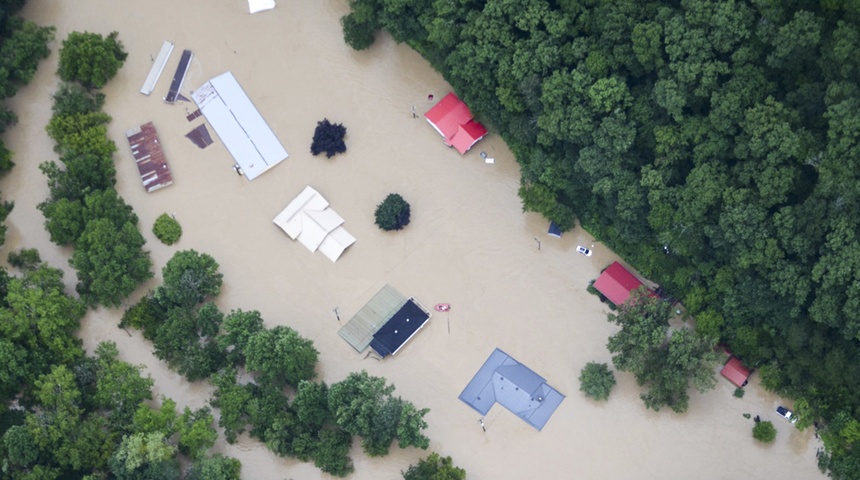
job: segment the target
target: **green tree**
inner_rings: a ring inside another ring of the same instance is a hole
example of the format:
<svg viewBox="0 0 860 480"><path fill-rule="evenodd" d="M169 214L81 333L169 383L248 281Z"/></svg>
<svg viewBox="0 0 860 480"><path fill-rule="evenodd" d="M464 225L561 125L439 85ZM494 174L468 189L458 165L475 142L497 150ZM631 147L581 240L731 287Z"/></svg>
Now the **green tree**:
<svg viewBox="0 0 860 480"><path fill-rule="evenodd" d="M123 437L121 444L114 454L110 461L111 472L119 479L150 478L145 472L151 469L160 470L162 464L175 462L175 447L169 444L168 440L161 431L145 434L137 433ZM177 474L175 478L179 478L178 471L178 465L175 465Z"/></svg>
<svg viewBox="0 0 860 480"><path fill-rule="evenodd" d="M399 230L409 224L411 212L411 206L398 194L391 193L377 207L375 213L376 225L381 229L386 231Z"/></svg>
<svg viewBox="0 0 860 480"><path fill-rule="evenodd" d="M213 426L214 418L207 406L193 411L186 407L182 415L178 419L177 424L179 437L178 444L180 451L189 457L195 459L199 459L203 457L208 449L212 447L217 439L218 434Z"/></svg>
<svg viewBox="0 0 860 480"><path fill-rule="evenodd" d="M318 351L313 347L313 342L300 336L296 331L286 326L278 326L270 330L261 330L250 336L244 349L247 360L246 368L250 371L255 373L258 382L282 387L287 385L296 386L303 380L311 380L315 375L314 371L318 357Z"/></svg>
<svg viewBox="0 0 860 480"><path fill-rule="evenodd" d="M600 364L595 362L589 362L583 368L579 377L580 387L580 391L584 392L586 396L598 400L607 400L612 388L616 383L614 375L605 363Z"/></svg>
<svg viewBox="0 0 860 480"><path fill-rule="evenodd" d="M351 12L340 19L343 31L344 39L345 43L356 50L363 50L368 48L374 43L376 31L380 29L378 14L380 8L377 0L350 0Z"/></svg>
<svg viewBox="0 0 860 480"><path fill-rule="evenodd" d="M314 462L316 466L325 472L338 477L345 477L354 470L352 460L348 457L348 453L351 447L352 437L348 432L340 429L327 429L320 432L320 442L314 456Z"/></svg>
<svg viewBox="0 0 860 480"><path fill-rule="evenodd" d="M12 17L6 27L11 31L11 35L3 40L0 50L0 66L9 77L7 82L14 84L28 84L36 72L39 61L48 57L50 50L47 45L54 39L55 27L41 27L30 21L26 21L17 17ZM14 90L7 85L5 95L10 96L14 95Z"/></svg>
<svg viewBox="0 0 860 480"><path fill-rule="evenodd" d="M153 408L146 404L140 404L133 417L131 431L138 433L146 433L161 432L165 434L165 437L170 437L176 432L178 415L177 417L176 404L171 398L162 397L161 406L157 409Z"/></svg>
<svg viewBox="0 0 860 480"><path fill-rule="evenodd" d="M162 213L156 220L153 226L153 234L166 245L171 245L177 242L181 236L182 232L181 227L177 221L166 213Z"/></svg>
<svg viewBox="0 0 860 480"><path fill-rule="evenodd" d="M776 436L776 430L773 425L771 421L761 421L756 423L752 430L753 438L763 443L770 443L774 441Z"/></svg>
<svg viewBox="0 0 860 480"><path fill-rule="evenodd" d="M410 465L407 471L401 472L403 476L404 480L466 480L466 471L461 468L454 466L451 457L442 457L437 453L433 452L427 457L419 460L418 465Z"/></svg>
<svg viewBox="0 0 860 480"><path fill-rule="evenodd" d="M219 453L211 457L197 459L191 466L188 471L186 476L186 480L240 480L241 476L241 463L236 459L224 456Z"/></svg>
<svg viewBox="0 0 860 480"><path fill-rule="evenodd" d="M132 423L133 418L140 405L146 400L151 400L152 396L151 391L154 381L149 377L144 378L141 374L143 366L135 366L119 360L116 344L112 342L102 342L97 347L95 352L98 360L98 371L94 401L98 407L108 412L113 429L119 431L125 431Z"/></svg>
<svg viewBox="0 0 860 480"><path fill-rule="evenodd" d="M263 320L258 311L245 311L238 309L233 311L224 318L223 327L224 333L218 336L217 341L221 348L227 352L229 362L238 366L245 364L245 349L251 337L264 329Z"/></svg>
<svg viewBox="0 0 860 480"><path fill-rule="evenodd" d="M90 305L100 304L115 307L141 283L152 277L151 267L152 263L147 252L142 249L145 241L135 226L128 222L118 229L109 219L101 218L89 222L75 244L75 251L68 263L78 271L78 282L77 290Z"/></svg>
<svg viewBox="0 0 860 480"><path fill-rule="evenodd" d="M58 74L63 81L78 81L88 88L102 88L110 79L115 76L127 57L121 42L117 41L118 33L114 32L104 38L101 34L86 32L71 32L63 42L60 51Z"/></svg>
<svg viewBox="0 0 860 480"><path fill-rule="evenodd" d="M323 382L314 382L303 380L298 383L295 396L292 403L292 407L296 412L297 419L310 430L315 431L319 431L331 418L328 402L328 386Z"/></svg>
<svg viewBox="0 0 860 480"><path fill-rule="evenodd" d="M165 361L190 381L206 378L214 372L223 367L226 362L226 355L216 342L215 337L219 330L223 315L214 303L207 303L198 309L179 307L169 308L163 321L157 321L153 336L154 352L157 357Z"/></svg>
<svg viewBox="0 0 860 480"><path fill-rule="evenodd" d="M670 312L670 305L658 298L649 296L641 287L622 307L618 314L609 314L609 320L621 326L621 330L609 339L608 348L613 355L613 362L619 370L632 372L638 384L649 389L641 396L647 407L656 410L667 405L677 412L682 412L687 409L689 397L688 390L691 386L702 392L715 386L714 370L718 355L714 352L715 340L701 336L690 330L678 329L669 334L668 320Z"/></svg>
<svg viewBox="0 0 860 480"><path fill-rule="evenodd" d="M235 443L238 436L243 433L249 422L247 407L253 396L249 389L237 383L235 369L229 368L213 375L212 382L216 389L211 402L212 406L220 409L219 426L223 428L226 440L230 443Z"/></svg>
<svg viewBox="0 0 860 480"><path fill-rule="evenodd" d="M62 117L77 115L82 115L99 112L104 104L105 96L103 93L94 93L87 90L77 83L61 83L60 86L53 96L53 101L52 110L54 115Z"/></svg>
<svg viewBox="0 0 860 480"><path fill-rule="evenodd" d="M10 265L25 271L34 271L42 262L39 252L35 249L20 249L22 250L10 252L8 256L8 261Z"/></svg>
<svg viewBox="0 0 860 480"><path fill-rule="evenodd" d="M329 407L335 418L336 423L342 428L353 435L369 436L372 430L373 421L382 405L385 398L390 396L395 387L387 384L384 378L371 376L363 370L359 373L353 372L345 379L330 386L328 395Z"/></svg>
<svg viewBox="0 0 860 480"><path fill-rule="evenodd" d="M402 401L400 412L400 417L396 432L399 448L406 448L411 446L423 449L427 449L431 440L421 432L428 427L428 423L424 420L424 416L430 411L428 408L418 409L409 401Z"/></svg>
<svg viewBox="0 0 860 480"><path fill-rule="evenodd" d="M162 270L163 285L155 290L154 297L165 307L177 306L188 307L193 307L208 298L219 294L223 276L218 270L219 265L210 255L198 253L194 250L177 251Z"/></svg>
<svg viewBox="0 0 860 480"><path fill-rule="evenodd" d="M28 466L34 463L37 459L39 455L39 450L31 434L26 427L19 425L15 425L6 430L2 437L2 445L5 453L4 457L11 465L19 468Z"/></svg>
<svg viewBox="0 0 860 480"><path fill-rule="evenodd" d="M25 348L27 358L24 362L24 372L35 374L47 373L51 365L58 363L72 364L83 355L80 340L73 336L87 308L79 301L65 295L61 271L43 264L31 272L26 272L23 277L10 280L7 285L6 308L0 309L0 336ZM21 378L29 383L37 378L27 375Z"/></svg>

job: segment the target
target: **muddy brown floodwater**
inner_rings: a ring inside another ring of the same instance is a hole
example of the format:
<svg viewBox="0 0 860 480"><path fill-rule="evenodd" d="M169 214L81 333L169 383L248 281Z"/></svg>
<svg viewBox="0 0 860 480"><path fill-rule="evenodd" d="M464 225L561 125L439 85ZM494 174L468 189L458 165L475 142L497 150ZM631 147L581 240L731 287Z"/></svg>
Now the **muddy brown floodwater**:
<svg viewBox="0 0 860 480"><path fill-rule="evenodd" d="M733 387L721 377L715 390L693 395L686 415L645 410L632 377L622 373L608 403L594 403L578 392L578 371L589 361L610 362L605 345L614 328L605 321L606 308L585 288L617 256L598 243L591 258L576 254L576 244L592 245L595 240L579 228L556 239L546 235L547 222L535 214L523 214L516 194L519 181L517 162L499 136L491 135L464 156L447 147L424 119L412 119L412 106L422 113L429 107L428 93L439 99L451 88L419 55L383 34L369 51L355 53L343 43L338 19L348 10L344 0L280 0L277 9L251 16L242 0L152 0L145 2L106 0L30 0L22 14L40 24L57 26L57 40L33 81L10 102L21 121L4 135L18 165L0 184L3 198L16 201L3 253L25 246L38 248L46 261L65 270L70 293L76 278L66 262L71 251L51 245L36 205L48 196L46 182L36 166L56 156L43 128L49 120L59 43L70 31L118 32L129 54L126 65L105 89L110 136L116 143L117 188L135 210L158 271L178 249L193 249L211 254L220 264L226 282L217 303L223 309L259 309L269 327L286 324L313 340L320 353L319 378L332 383L361 368L395 383L398 395L432 411L426 417L432 450L451 457L475 479L651 479L822 478L815 465L816 442L811 431L799 432L773 411L782 400L759 388L755 375L743 400L732 397ZM291 155L287 160L251 183L235 174L231 157L220 141L201 151L183 136L200 122L184 119L193 103L162 103L182 49L195 52L182 94L225 71L231 70ZM480 428L479 415L456 397L495 347L501 348L543 376L567 397L540 433L497 404L485 418L486 433ZM386 283L427 306L442 302L453 305L449 313L435 313L428 326L394 357L381 362L363 358L337 335L336 306L344 322ZM271 219L307 184L326 196L357 241L336 264L303 248L274 226ZM188 383L152 356L149 342L115 327L123 309L99 310L88 313L80 334L88 351L104 339L116 341L124 360L143 365L155 381L156 394L174 398L180 406L205 406L213 390L205 383ZM234 446L221 440L214 449L241 460L245 479L329 479L311 464L280 458L244 434ZM125 139L124 130L151 121L155 124L176 183L152 194L145 194ZM354 445L355 479L392 479L428 452L394 447L388 457L369 459ZM324 118L347 125L348 152L330 159L312 156L308 150L316 122ZM375 206L390 192L399 192L412 206L412 223L400 233L383 233L372 223ZM165 247L150 233L154 219L163 212L174 213L185 231L177 245ZM138 92L164 39L177 46L151 97ZM773 421L779 432L775 444L764 446L753 440L745 412ZM478 155L483 149L497 162L487 166ZM137 292L127 305L157 283L158 277Z"/></svg>

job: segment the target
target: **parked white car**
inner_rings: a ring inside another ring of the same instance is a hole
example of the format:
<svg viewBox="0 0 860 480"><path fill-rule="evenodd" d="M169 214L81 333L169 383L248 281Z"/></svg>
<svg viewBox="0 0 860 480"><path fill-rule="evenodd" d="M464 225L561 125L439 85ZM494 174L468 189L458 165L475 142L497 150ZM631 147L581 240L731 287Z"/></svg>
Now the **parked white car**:
<svg viewBox="0 0 860 480"><path fill-rule="evenodd" d="M580 245L578 245L576 249L577 252L586 256L590 256L592 255L592 251Z"/></svg>
<svg viewBox="0 0 860 480"><path fill-rule="evenodd" d="M797 417L793 413L793 412L782 406L778 406L776 409L777 413L788 420L793 424L797 422Z"/></svg>

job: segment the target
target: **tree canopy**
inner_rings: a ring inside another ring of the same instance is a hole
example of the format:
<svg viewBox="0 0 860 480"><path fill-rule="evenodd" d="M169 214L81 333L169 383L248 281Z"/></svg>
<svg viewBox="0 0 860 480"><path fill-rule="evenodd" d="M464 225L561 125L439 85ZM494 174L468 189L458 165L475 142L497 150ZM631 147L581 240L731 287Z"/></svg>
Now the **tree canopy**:
<svg viewBox="0 0 860 480"><path fill-rule="evenodd" d="M342 20L345 41L356 49L369 48L378 29L386 29L396 41L409 43L438 69L476 116L504 138L520 163L522 208L539 213L566 229L578 223L683 302L693 317L705 316L704 327L750 365L769 366L766 386L809 406L808 414L837 430L848 427L837 419L844 414L860 421L860 325L858 277L858 204L860 93L856 80L860 69L860 11L854 2L766 2L751 0L714 0L581 2L540 0L468 2L349 0L350 11ZM837 453L852 451L850 436L836 434L826 450Z"/></svg>
<svg viewBox="0 0 860 480"><path fill-rule="evenodd" d="M691 386L702 393L716 385L714 373L717 364L716 341L686 328L673 329L670 333L669 322L671 307L668 302L651 295L641 286L617 312L608 315L610 321L621 326L621 330L610 338L607 347L613 355L613 362L618 370L632 372L638 383L648 389L641 397L647 407L656 410L666 405L676 412L683 412L687 409L689 397L688 391Z"/></svg>
<svg viewBox="0 0 860 480"><path fill-rule="evenodd" d="M88 88L101 88L112 78L114 77L126 59L127 54L118 38L118 32L112 32L106 37L96 33L86 32L71 32L63 42L60 51L58 74L63 81L76 81Z"/></svg>

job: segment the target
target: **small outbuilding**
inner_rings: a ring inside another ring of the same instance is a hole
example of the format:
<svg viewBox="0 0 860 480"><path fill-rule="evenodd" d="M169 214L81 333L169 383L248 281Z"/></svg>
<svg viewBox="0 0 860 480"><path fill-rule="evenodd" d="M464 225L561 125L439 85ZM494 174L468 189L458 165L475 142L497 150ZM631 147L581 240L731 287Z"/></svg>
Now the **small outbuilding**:
<svg viewBox="0 0 860 480"><path fill-rule="evenodd" d="M740 388L747 385L749 376L751 375L751 371L736 357L732 356L722 369L720 373L731 382Z"/></svg>
<svg viewBox="0 0 860 480"><path fill-rule="evenodd" d="M445 140L446 145L455 147L462 155L487 134L487 129L481 124L473 120L473 116L467 105L459 99L452 91L442 99L424 115L427 120Z"/></svg>
<svg viewBox="0 0 860 480"><path fill-rule="evenodd" d="M644 285L641 281L622 265L616 261L603 271L599 278L593 284L594 288L617 306L623 305L629 298L631 293Z"/></svg>

